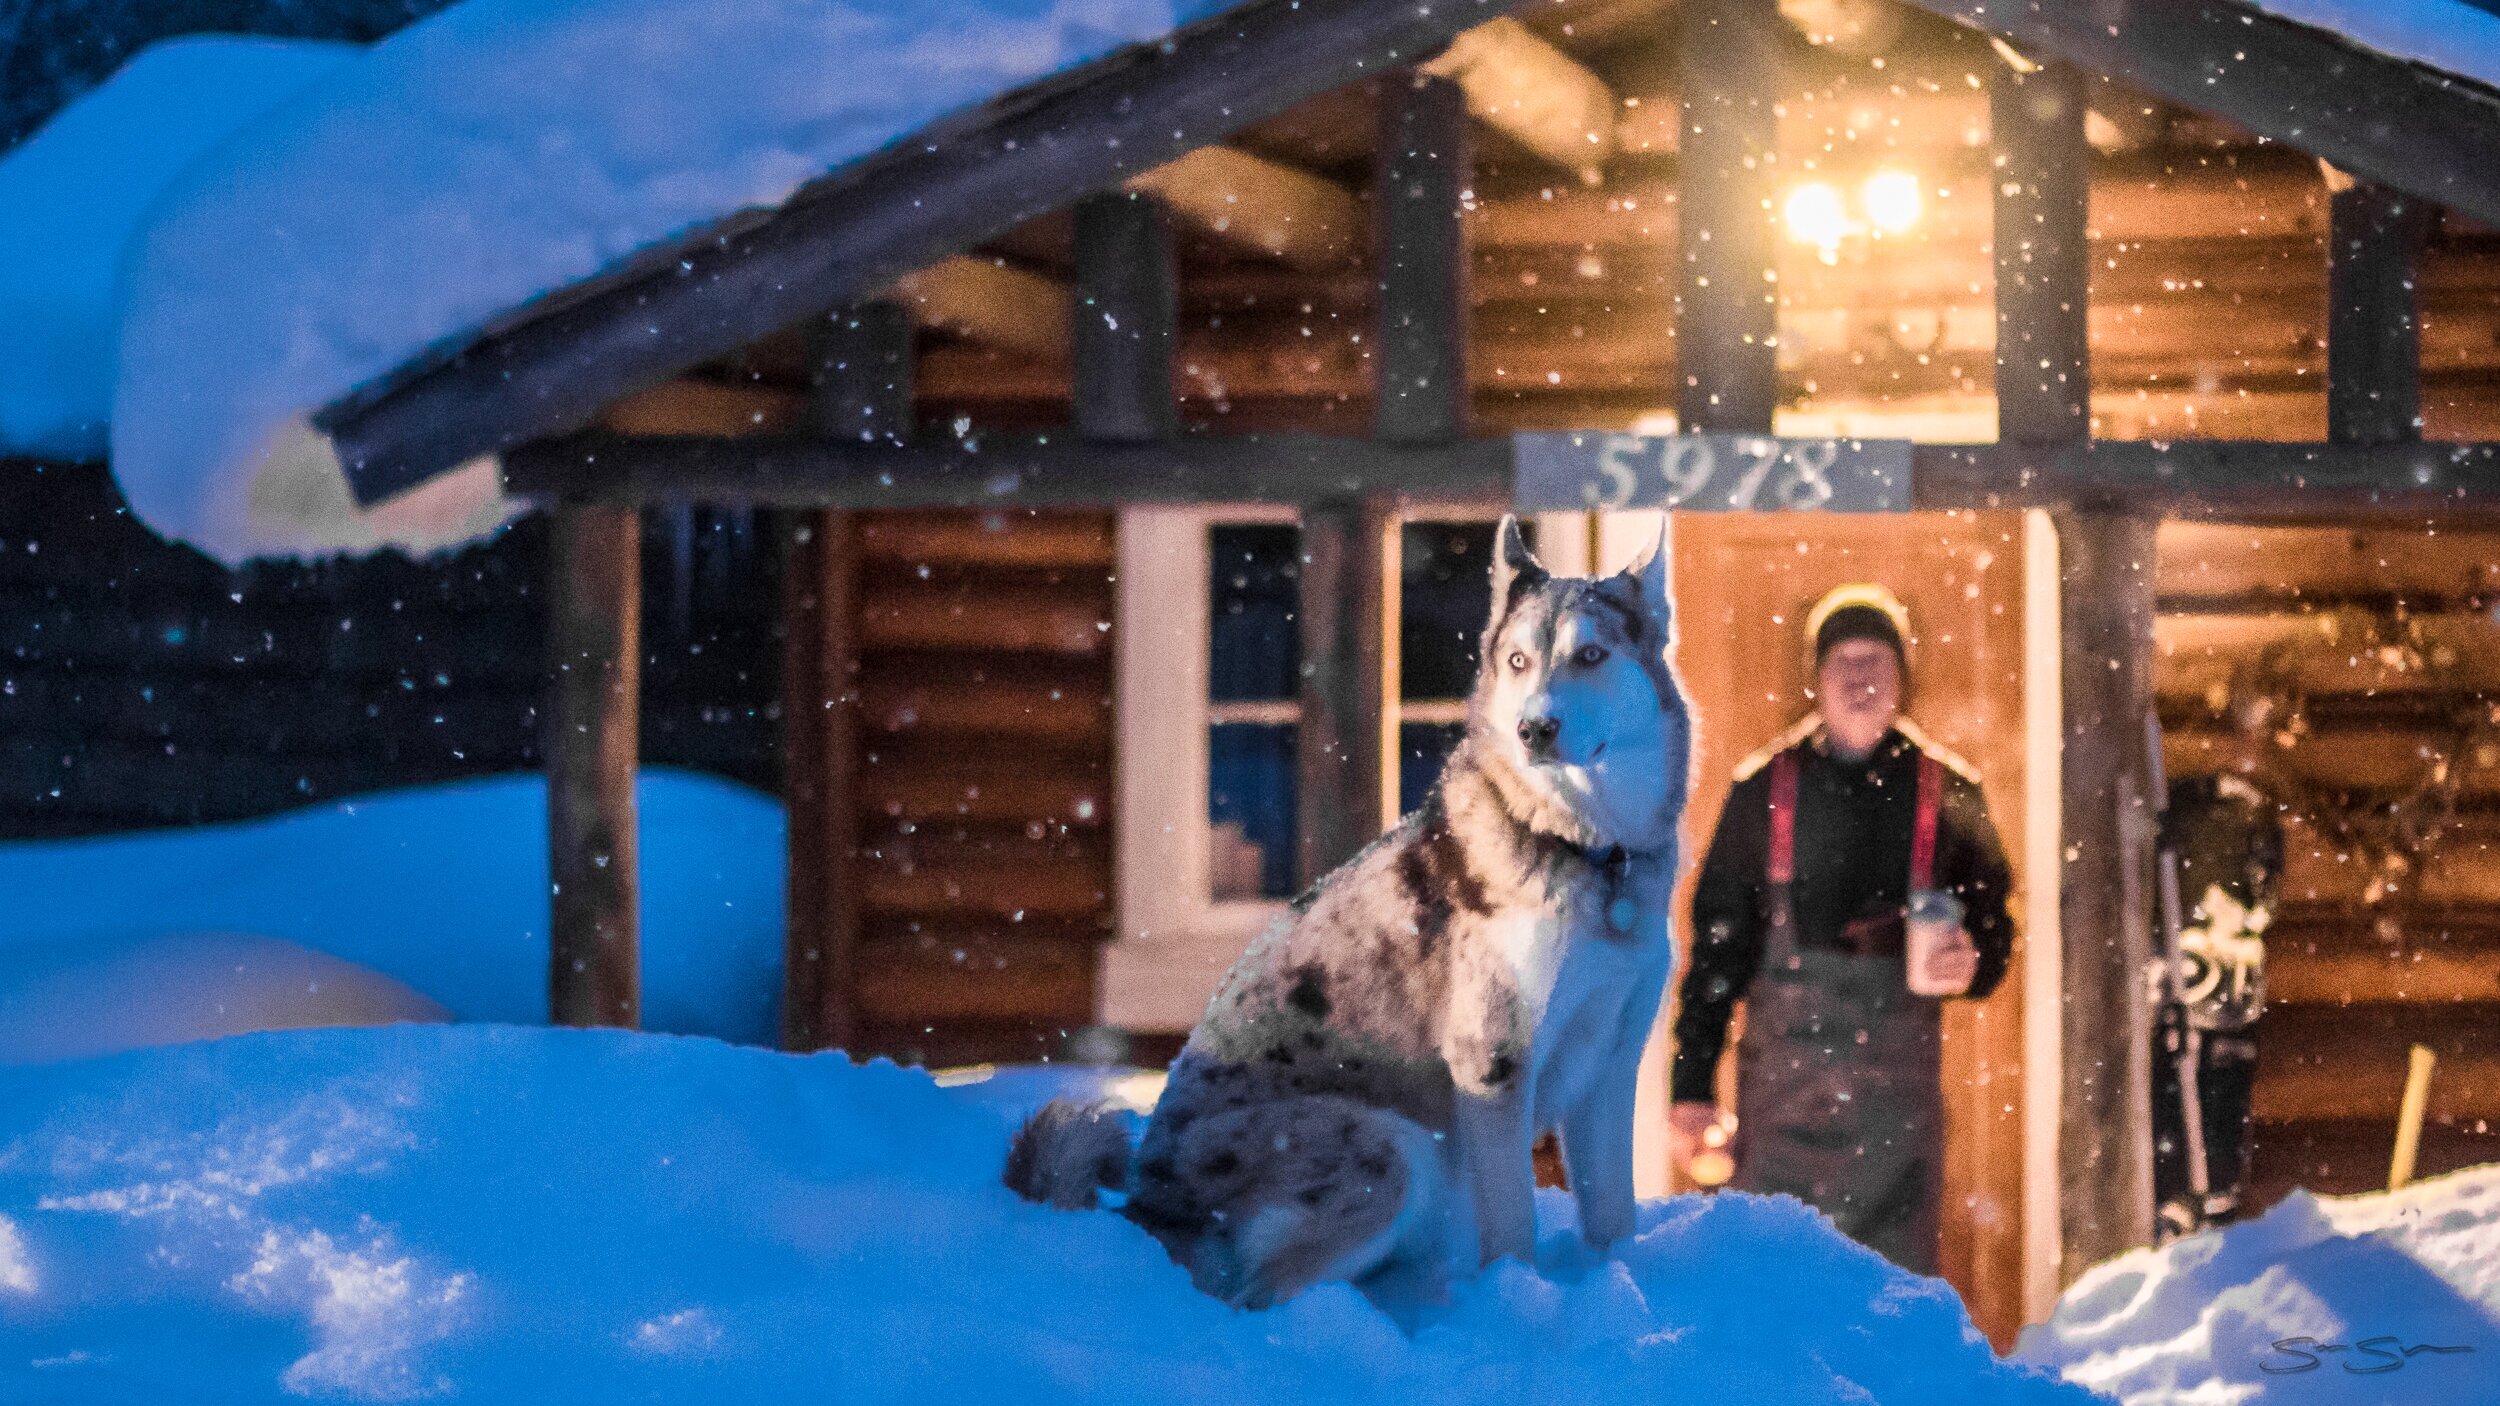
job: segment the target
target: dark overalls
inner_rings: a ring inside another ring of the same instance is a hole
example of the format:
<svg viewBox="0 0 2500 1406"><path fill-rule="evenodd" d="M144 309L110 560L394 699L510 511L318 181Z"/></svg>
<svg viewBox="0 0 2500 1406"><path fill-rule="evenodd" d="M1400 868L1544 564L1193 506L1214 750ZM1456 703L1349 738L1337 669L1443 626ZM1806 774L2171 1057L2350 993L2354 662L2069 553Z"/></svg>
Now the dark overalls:
<svg viewBox="0 0 2500 1406"><path fill-rule="evenodd" d="M1895 733L1864 763L1843 763L1810 740L1784 748L1739 781L1723 813L1695 895L1695 955L1683 984L1673 1083L1677 1100L1707 1099L1734 1000L1748 1005L1737 1067L1736 1189L1795 1195L1830 1215L1840 1229L1908 1269L1935 1270L1942 1153L1940 1001L1908 990L1902 907L1912 889L1939 887L1960 896L1981 961L1970 994L1983 996L2002 976L2011 942L2006 866L1975 783ZM1799 852L1811 860L1801 882Z"/></svg>
<svg viewBox="0 0 2500 1406"><path fill-rule="evenodd" d="M1758 1193L1790 1193L1826 1212L1841 1230L1905 1268L1932 1274L1936 1257L1936 1189L1941 1172L1940 1002L1908 991L1901 923L1863 923L1856 950L1800 946L1793 907L1798 756L1785 750L1771 761L1771 840L1766 879L1769 912L1761 969L1750 987L1738 1066L1738 1155L1734 1187ZM1910 890L1931 888L1942 767L1933 757L1919 757Z"/></svg>

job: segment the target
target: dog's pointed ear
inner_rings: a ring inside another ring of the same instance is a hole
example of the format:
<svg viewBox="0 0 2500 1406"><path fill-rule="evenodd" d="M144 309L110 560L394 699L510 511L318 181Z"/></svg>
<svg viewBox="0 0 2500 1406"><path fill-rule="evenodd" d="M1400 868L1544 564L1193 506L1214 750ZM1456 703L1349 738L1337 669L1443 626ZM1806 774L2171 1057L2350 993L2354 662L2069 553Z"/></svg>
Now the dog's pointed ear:
<svg viewBox="0 0 2500 1406"><path fill-rule="evenodd" d="M1621 574L1632 582L1645 609L1653 618L1664 624L1671 620L1671 559L1669 518L1661 512L1658 536L1646 553Z"/></svg>
<svg viewBox="0 0 2500 1406"><path fill-rule="evenodd" d="M1504 515L1497 531L1492 572L1493 615L1497 621L1506 611L1519 590L1534 588L1550 579L1550 574L1529 549L1515 515Z"/></svg>

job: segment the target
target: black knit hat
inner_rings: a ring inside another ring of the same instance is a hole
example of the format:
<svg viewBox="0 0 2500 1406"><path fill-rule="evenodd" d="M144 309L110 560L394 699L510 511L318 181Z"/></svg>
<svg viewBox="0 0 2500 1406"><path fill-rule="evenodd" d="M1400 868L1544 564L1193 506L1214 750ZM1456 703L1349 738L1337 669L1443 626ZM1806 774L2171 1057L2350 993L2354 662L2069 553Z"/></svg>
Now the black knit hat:
<svg viewBox="0 0 2500 1406"><path fill-rule="evenodd" d="M1814 662L1818 668L1830 650L1848 640L1871 639L1890 647L1906 676L1908 666L1905 637L1908 613L1897 597L1881 586L1870 583L1853 583L1836 588L1824 596L1809 614L1808 623L1813 639Z"/></svg>

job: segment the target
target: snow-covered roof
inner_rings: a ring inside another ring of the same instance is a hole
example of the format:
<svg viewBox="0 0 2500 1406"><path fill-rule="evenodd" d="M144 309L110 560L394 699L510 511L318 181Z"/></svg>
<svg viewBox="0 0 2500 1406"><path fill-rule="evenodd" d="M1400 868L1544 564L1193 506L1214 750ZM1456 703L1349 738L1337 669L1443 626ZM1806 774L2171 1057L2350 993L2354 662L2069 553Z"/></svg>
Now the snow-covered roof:
<svg viewBox="0 0 2500 1406"><path fill-rule="evenodd" d="M193 41L151 50L0 164L0 257L0 316L40 331L0 360L0 452L92 455L106 377L114 468L135 510L151 527L223 558L445 546L491 530L509 515L492 462L480 458L370 509L359 506L315 413L439 361L489 332L599 294L628 266L649 278L655 255L699 254L838 172L960 135L938 123L1206 17L1293 7L1256 0L705 0L466 0L359 53L318 46ZM2360 5L2344 0L2263 0L2272 13L2487 82L2500 81L2500 21L2461 0ZM1452 25L1494 11L1492 0L1451 0L1434 23ZM1347 0L1330 9L1411 15L1433 8ZM100 291L118 263L120 292L108 306Z"/></svg>

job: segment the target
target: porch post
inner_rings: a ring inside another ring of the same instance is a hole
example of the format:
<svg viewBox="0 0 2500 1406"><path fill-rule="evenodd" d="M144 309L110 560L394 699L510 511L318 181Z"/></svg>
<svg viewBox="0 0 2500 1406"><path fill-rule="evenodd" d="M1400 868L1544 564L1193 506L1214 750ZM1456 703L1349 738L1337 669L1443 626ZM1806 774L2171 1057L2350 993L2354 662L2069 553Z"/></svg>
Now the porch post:
<svg viewBox="0 0 2500 1406"><path fill-rule="evenodd" d="M1680 10L1679 81L1683 98L1683 134L1677 239L1682 269L1676 325L1677 409L1681 430L1770 434L1778 392L1776 364L1777 312L1775 201L1778 147L1779 55L1785 23L1774 0L1685 0Z"/></svg>
<svg viewBox="0 0 2500 1406"><path fill-rule="evenodd" d="M2420 335L2415 274L2418 250L2433 213L2429 203L2366 181L2333 193L2330 206L2327 431L2329 442L2356 444L2398 443L2419 439L2419 369Z"/></svg>
<svg viewBox="0 0 2500 1406"><path fill-rule="evenodd" d="M2057 511L2063 738L2060 901L2062 1010L2059 1148L2061 1284L2092 1264L2152 1237L2151 1023L2144 976L2152 951L2149 903L2153 841L2143 723L2152 701L2155 521L2110 505ZM2034 69L2000 67L1992 84L1999 439L2052 452L2089 436L2086 87L2080 70L2054 63Z"/></svg>
<svg viewBox="0 0 2500 1406"><path fill-rule="evenodd" d="M857 1038L856 963L862 927L858 880L860 767L856 625L858 556L855 514L842 509L794 514L785 555L784 757L788 823L787 905L782 1044L793 1051L851 1047ZM911 323L901 306L877 301L829 314L812 329L809 421L816 435L849 441L899 442L911 432Z"/></svg>
<svg viewBox="0 0 2500 1406"><path fill-rule="evenodd" d="M551 896L549 962L549 1020L560 1025L637 1027L639 1021L638 854L635 793L640 645L639 515L633 508L561 503L552 511L549 639L552 667L545 735Z"/></svg>

